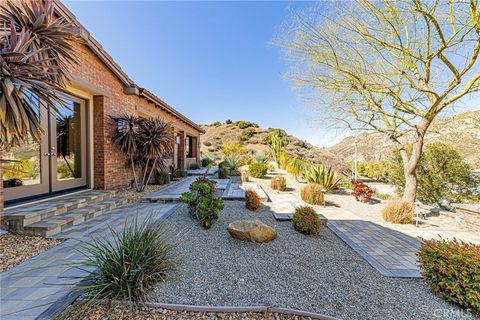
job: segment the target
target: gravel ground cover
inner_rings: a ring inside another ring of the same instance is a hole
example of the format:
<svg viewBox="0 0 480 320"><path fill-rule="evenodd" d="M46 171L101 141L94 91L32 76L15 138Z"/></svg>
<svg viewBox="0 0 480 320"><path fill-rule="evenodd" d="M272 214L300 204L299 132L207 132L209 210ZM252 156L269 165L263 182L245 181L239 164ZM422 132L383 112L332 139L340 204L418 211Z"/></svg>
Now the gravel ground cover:
<svg viewBox="0 0 480 320"><path fill-rule="evenodd" d="M185 319L200 320L263 320L269 319L282 320L309 320L312 318L292 315L288 315L277 313L262 313L258 312L238 313L222 313L178 311L162 309L163 308L139 307L132 310L127 306L123 305L108 306L97 304L81 311L79 305L74 305L61 314L56 320L72 319L87 320L142 320L146 319L157 320L167 320L176 319L181 320Z"/></svg>
<svg viewBox="0 0 480 320"><path fill-rule="evenodd" d="M264 205L257 212L248 212L241 201L227 201L218 221L210 230L204 230L190 219L185 207L180 207L178 211L165 221L165 227L171 234L171 240L179 257L178 269L166 282L158 284L153 291L151 301L180 304L230 306L264 305L297 309L319 313L344 319L458 319L460 315L465 319L473 318L454 306L435 296L421 279L399 279L383 277L326 227L318 236L312 237L297 233L289 222L277 222L271 217L271 213ZM268 244L257 244L244 242L231 238L226 231L228 224L234 220L257 218L275 228L278 234L277 239Z"/></svg>
<svg viewBox="0 0 480 320"><path fill-rule="evenodd" d="M0 272L10 269L24 261L62 242L62 240L52 239L46 239L42 237L19 235L8 233L0 236Z"/></svg>

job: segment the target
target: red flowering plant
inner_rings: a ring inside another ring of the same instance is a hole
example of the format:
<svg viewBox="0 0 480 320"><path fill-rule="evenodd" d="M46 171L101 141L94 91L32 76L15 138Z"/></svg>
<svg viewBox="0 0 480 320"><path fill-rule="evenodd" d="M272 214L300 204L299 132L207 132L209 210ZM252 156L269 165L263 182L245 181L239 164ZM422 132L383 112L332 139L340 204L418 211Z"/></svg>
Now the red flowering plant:
<svg viewBox="0 0 480 320"><path fill-rule="evenodd" d="M373 190L367 185L354 179L353 178L352 183L354 185L354 189L352 194L355 198L358 201L365 202L369 202L373 194Z"/></svg>

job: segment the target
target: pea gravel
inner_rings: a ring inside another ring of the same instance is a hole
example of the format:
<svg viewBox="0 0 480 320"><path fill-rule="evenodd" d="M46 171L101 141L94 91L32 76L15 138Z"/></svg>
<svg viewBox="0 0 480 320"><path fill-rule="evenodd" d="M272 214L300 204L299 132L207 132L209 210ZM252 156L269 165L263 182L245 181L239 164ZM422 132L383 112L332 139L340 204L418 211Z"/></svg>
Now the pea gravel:
<svg viewBox="0 0 480 320"><path fill-rule="evenodd" d="M318 236L312 237L297 233L289 222L278 222L273 219L268 208L262 205L256 212L247 211L242 201L227 201L219 219L210 230L204 230L190 218L185 207L181 207L164 222L169 238L179 259L177 269L166 282L157 284L152 293L150 301L180 304L224 306L240 306L263 305L304 310L344 319L475 319L469 315L435 295L421 279L399 279L383 277L331 231L325 227ZM277 229L277 239L267 245L244 242L231 238L225 228L234 220L257 218Z"/></svg>

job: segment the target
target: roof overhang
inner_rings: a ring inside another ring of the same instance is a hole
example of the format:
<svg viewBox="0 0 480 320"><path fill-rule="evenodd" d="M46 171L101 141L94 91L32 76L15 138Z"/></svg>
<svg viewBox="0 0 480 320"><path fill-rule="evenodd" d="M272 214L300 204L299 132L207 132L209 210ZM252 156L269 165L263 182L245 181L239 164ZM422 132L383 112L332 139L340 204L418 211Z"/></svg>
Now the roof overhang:
<svg viewBox="0 0 480 320"><path fill-rule="evenodd" d="M165 102L146 89L136 85L113 59L103 48L100 43L93 38L85 27L78 21L74 15L63 3L58 0L55 0L55 11L74 25L77 29L77 33L83 40L86 46L90 48L92 51L109 69L121 82L124 86L124 93L128 95L135 95L145 99L161 109L191 126L203 134L205 130L169 105Z"/></svg>

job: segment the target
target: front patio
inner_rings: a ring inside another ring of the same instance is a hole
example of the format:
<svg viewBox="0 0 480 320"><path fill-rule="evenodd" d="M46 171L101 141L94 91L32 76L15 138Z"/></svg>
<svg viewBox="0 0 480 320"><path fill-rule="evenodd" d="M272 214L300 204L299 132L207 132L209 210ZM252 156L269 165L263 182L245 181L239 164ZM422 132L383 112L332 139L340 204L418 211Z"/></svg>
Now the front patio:
<svg viewBox="0 0 480 320"><path fill-rule="evenodd" d="M74 290L75 284L82 279L82 274L71 265L83 257L75 250L82 242L108 234L108 226L119 231L126 217L138 213L142 219L151 214L163 223L180 262L177 270L166 282L158 283L151 293L151 302L212 306L246 306L259 305L297 309L341 318L354 319L376 318L397 319L400 313L406 318L432 318L431 310L448 310L445 314L470 316L436 296L421 278L419 267L416 263L416 253L420 244L418 237L450 236L453 232L464 240L478 241L475 234L456 229L439 217L423 221L420 228L413 225L395 225L380 221L379 211L383 204L369 205L358 203L346 193L327 194L326 207L315 206L316 210L327 223L318 236L306 236L295 231L289 221L294 208L304 204L298 195L301 185L283 171L272 172L264 179L254 179L242 186L239 176L228 179L215 179L224 199L231 199L231 194L237 194L237 200L227 201L218 221L210 230L204 230L192 222L185 206L177 203L180 196L197 177L191 176L145 196L146 201L123 205L98 218L78 225L75 231L64 235L68 240L6 272L0 273L2 309L2 319L33 319L39 316L47 317L59 312L76 299L79 293ZM277 239L268 244L245 243L230 237L226 231L228 224L239 219L257 219L277 229ZM241 192L252 185L266 194L263 204L255 213L246 209ZM270 189L270 177L284 173L289 187L285 193Z"/></svg>

